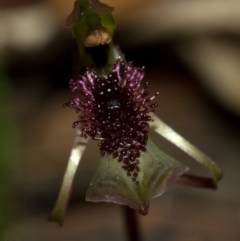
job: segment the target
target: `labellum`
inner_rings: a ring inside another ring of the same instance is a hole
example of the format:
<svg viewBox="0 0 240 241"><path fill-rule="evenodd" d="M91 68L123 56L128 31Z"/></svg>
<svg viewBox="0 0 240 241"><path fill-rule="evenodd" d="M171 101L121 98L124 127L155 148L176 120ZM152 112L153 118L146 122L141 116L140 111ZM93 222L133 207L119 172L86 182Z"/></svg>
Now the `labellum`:
<svg viewBox="0 0 240 241"><path fill-rule="evenodd" d="M99 148L103 157L87 193L86 199L89 201L104 201L127 205L134 208L144 215L148 213L148 203L151 198L159 195L188 168L168 156L158 149L148 138L149 123L152 119L149 115L150 112L156 112L152 109L157 107L157 103L151 103L158 93L149 98L148 82L142 89L141 84L144 74L144 68L135 68L131 63L126 66L121 60L117 60L111 72L107 78L99 77L92 71L88 71L82 76L78 80L70 82L70 87L73 92L78 91L84 98L74 98L65 105L76 108L76 111L81 113L78 120L72 126L79 128L83 137L90 137L95 140L99 140Z"/></svg>
<svg viewBox="0 0 240 241"><path fill-rule="evenodd" d="M148 82L142 87L141 82L144 76L144 68L140 68L134 67L132 63L126 64L119 59L115 63L110 74L106 77L99 76L92 70L87 70L75 80L70 80L70 88L72 92L78 92L80 96L72 99L64 105L75 109L77 113L80 113L78 120L73 123L73 127L77 129L77 135L63 183L56 205L50 217L50 221L56 221L62 224L65 211L74 175L89 138L99 141L99 149L102 156L98 167L87 192L86 200L96 202L103 201L126 205L137 210L141 214L145 216L148 212L149 201L154 198L160 195L172 184L177 181L181 183L197 187L216 188L216 183L221 177L221 170L213 161L184 139L159 119L155 114L154 108L158 105L152 102L159 92L150 97L149 96ZM148 138L149 126L154 128L156 132L162 135L198 161L208 169L212 175L214 179L182 174L189 169L188 168L163 152Z"/></svg>
<svg viewBox="0 0 240 241"><path fill-rule="evenodd" d="M73 127L76 127L78 131L78 137L85 139L91 138L99 141L99 147L102 157L93 179L87 192L86 200L96 202L101 201L112 202L129 206L137 210L141 214L145 216L148 212L149 200L162 194L170 184L176 181L181 174L189 169L188 168L164 153L154 145L148 137L149 127L148 122L154 121L149 113L155 113L154 109L158 105L152 102L159 93L158 92L149 98L148 82L142 88L141 83L144 76L144 68L135 68L131 62L127 65L119 59L115 63L110 74L106 77L99 77L93 70L87 70L75 80L70 80L70 88L72 92L78 92L81 96L72 99L64 105L75 109L77 113L81 113L77 121L73 123ZM70 189L74 173L73 168L69 166L70 174L66 174L66 179L71 180L60 192L59 199L62 207L67 205L68 193L67 189ZM57 204L50 218L52 220L62 220L63 215ZM79 149L81 145L76 144L75 150ZM72 158L75 158L75 154L72 154Z"/></svg>

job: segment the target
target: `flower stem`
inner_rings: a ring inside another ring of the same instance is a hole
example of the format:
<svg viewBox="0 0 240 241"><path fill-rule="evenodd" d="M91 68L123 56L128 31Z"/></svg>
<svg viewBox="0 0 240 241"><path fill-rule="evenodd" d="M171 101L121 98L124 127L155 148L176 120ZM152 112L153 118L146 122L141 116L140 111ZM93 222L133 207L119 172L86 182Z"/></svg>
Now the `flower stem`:
<svg viewBox="0 0 240 241"><path fill-rule="evenodd" d="M122 207L124 214L124 219L125 217L124 223L125 221L125 227L127 235L127 240L130 241L141 241L142 239L140 234L140 230L139 223L137 217L137 212L131 208L128 207L128 206L124 206Z"/></svg>

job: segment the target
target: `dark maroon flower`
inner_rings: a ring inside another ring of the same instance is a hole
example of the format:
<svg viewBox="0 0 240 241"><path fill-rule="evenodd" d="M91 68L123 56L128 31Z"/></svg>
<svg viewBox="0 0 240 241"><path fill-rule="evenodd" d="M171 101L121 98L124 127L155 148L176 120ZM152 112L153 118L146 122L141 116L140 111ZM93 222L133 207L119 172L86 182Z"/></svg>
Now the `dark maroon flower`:
<svg viewBox="0 0 240 241"><path fill-rule="evenodd" d="M126 205L136 210L143 215L147 215L150 200L163 194L173 183L178 182L192 186L201 187L216 188L218 182L222 176L222 171L211 159L182 137L155 115L154 109L158 105L152 102L158 93L149 98L148 83L141 85L144 74L144 68L137 68L118 59L113 66L111 73L107 76L98 76L94 70L87 70L75 80L70 81L71 92L78 92L80 96L72 99L63 106L73 107L81 114L72 127L78 127L61 188L54 208L49 218L50 221L55 221L62 225L64 216L70 195L73 180L78 166L90 137L95 140L99 140L99 147L102 155L87 191L85 200L93 202L112 202L117 204ZM99 74L109 73L110 69L108 65L122 53L111 41L116 25L114 18L111 14L112 8L95 0L77 1L73 11L66 21L66 25L71 28L74 36L77 40L83 66L89 66L92 62ZM192 157L209 171L212 178L204 178L186 174L187 167L165 153L148 138L148 133L150 127L157 133L167 139ZM84 49L104 44L109 50L106 62L101 68L95 60L95 54L86 54Z"/></svg>
<svg viewBox="0 0 240 241"><path fill-rule="evenodd" d="M75 109L80 115L72 127L77 127L77 132L60 192L54 209L49 219L62 224L74 176L88 139L83 139L90 137L95 140L100 140L99 147L102 155L96 171L86 193L86 200L93 202L112 202L117 204L126 205L136 210L143 215L148 214L149 201L165 192L173 183L178 182L192 186L201 187L216 188L216 183L222 176L221 169L209 158L173 130L155 115L154 108L158 105L151 103L158 93L149 98L148 82L141 86L141 82L144 76L144 68L133 67L132 63L126 64L119 59L113 65L111 73L107 76L98 76L93 70L88 70L76 80L70 80L70 87L73 92L78 92L81 96L74 98L64 105ZM165 153L152 142L148 136L149 127L183 150L208 169L213 178L196 177L185 173L189 168Z"/></svg>
<svg viewBox="0 0 240 241"><path fill-rule="evenodd" d="M75 107L76 111L81 113L77 121L72 126L80 128L81 135L87 138L88 136L95 140L100 140L99 146L102 155L109 154L122 163L122 168L126 170L128 175L131 176L133 181L137 180L139 169L139 159L141 151L146 151L146 146L148 138L149 123L153 119L147 114L154 112L153 108L157 107L157 103L151 104L152 100L160 93L158 92L150 98L146 98L149 94L148 83L141 87L141 82L144 76L144 68L135 68L131 62L127 65L119 59L115 63L110 74L106 77L99 77L93 70L88 70L76 80L70 80L70 87L73 92L78 92L83 96L74 98L63 106Z"/></svg>

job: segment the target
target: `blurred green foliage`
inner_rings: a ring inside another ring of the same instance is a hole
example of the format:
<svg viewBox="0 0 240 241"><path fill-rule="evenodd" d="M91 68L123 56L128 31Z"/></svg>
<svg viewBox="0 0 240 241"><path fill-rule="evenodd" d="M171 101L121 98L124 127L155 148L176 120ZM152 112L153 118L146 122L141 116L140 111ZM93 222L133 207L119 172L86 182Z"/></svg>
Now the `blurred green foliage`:
<svg viewBox="0 0 240 241"><path fill-rule="evenodd" d="M8 77L4 68L0 66L0 119L0 240L5 240L5 233L11 222L11 214L13 201L12 200L13 194L12 190L13 170L13 159L15 155L16 140L11 109L11 85Z"/></svg>

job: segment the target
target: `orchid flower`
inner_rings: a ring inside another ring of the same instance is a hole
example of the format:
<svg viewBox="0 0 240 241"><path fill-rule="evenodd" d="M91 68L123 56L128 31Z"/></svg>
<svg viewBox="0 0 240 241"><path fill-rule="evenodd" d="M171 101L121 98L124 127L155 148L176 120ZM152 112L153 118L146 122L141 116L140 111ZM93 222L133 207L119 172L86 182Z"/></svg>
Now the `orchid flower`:
<svg viewBox="0 0 240 241"><path fill-rule="evenodd" d="M101 155L101 159L87 191L86 200L93 202L112 202L117 204L126 205L136 210L143 215L147 215L150 200L159 196L174 183L178 182L195 187L202 187L215 189L222 176L222 172L218 165L203 153L182 137L156 116L157 103L152 103L159 92L149 97L150 92L148 82L143 82L145 72L144 68L135 67L131 62L127 63L119 51L113 46L111 38L116 25L111 14L112 8L93 0L78 0L75 4L74 11L67 20L67 25L73 27L73 32L78 41L81 57L89 59L85 63L86 69L74 79L70 81L70 91L79 95L63 105L75 109L79 115L78 120L73 123L73 127L76 128L76 135L59 195L55 206L49 220L58 222L61 226L68 202L75 173L90 138L97 141ZM206 178L185 174L189 168L165 153L150 140L149 133L150 128L177 146L201 164L209 171L211 178ZM86 49L94 46L105 45L110 46L106 63L98 67L93 55L86 56ZM102 31L100 35L96 35L98 29ZM78 29L82 26L86 27Z"/></svg>

